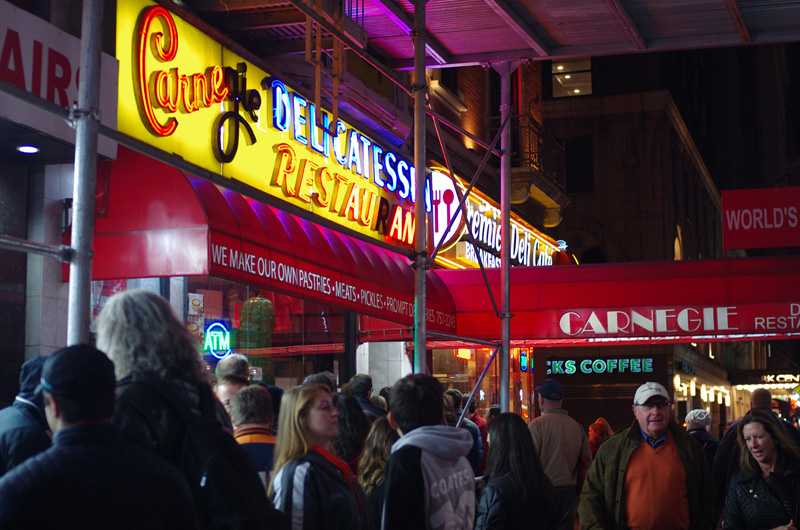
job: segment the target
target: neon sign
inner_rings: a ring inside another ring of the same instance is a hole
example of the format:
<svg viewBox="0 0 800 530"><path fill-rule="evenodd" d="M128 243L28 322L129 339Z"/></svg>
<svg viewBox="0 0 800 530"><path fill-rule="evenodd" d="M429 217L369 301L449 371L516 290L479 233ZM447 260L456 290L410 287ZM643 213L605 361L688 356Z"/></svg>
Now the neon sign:
<svg viewBox="0 0 800 530"><path fill-rule="evenodd" d="M166 9L148 0L131 0L118 5L117 49L120 60L119 101L136 101L136 105L118 105L118 130L200 166L265 192L376 239L413 246L416 229L413 212L417 197L415 168L399 154L340 120L334 122L331 115L294 91L281 80L241 58ZM430 189L423 194L426 211L431 210ZM131 40L130 27L136 28ZM124 63L129 56L134 64Z"/></svg>
<svg viewBox="0 0 800 530"><path fill-rule="evenodd" d="M202 106L209 107L216 102L221 102L228 94L228 88L225 82L221 66L212 66L208 75L200 73L189 76L180 74L177 68L171 73L165 70L156 71L152 76L148 77L146 67L147 50L152 35L153 45L158 61L171 62L176 58L179 42L177 30L171 14L164 8L159 6L146 9L143 16L139 40L138 67L140 98L140 105L153 132L160 136L168 136L174 133L178 126L178 120L172 116L162 125L155 116L151 97L155 94L158 105L172 113L178 110L179 102L183 102L183 109L190 114ZM166 38L162 32L151 33L151 25L159 18L163 20L167 30ZM150 87L150 78L155 80L154 87Z"/></svg>
<svg viewBox="0 0 800 530"><path fill-rule="evenodd" d="M568 375L578 373L589 374L594 373L598 374L605 373L653 373L653 358L637 358L605 359L599 358L597 359L586 359L579 362L575 360L551 360L547 361L547 374L564 374Z"/></svg>
<svg viewBox="0 0 800 530"><path fill-rule="evenodd" d="M455 353L455 357L463 360L467 360L468 361L472 359L472 350L465 348L458 348Z"/></svg>
<svg viewBox="0 0 800 530"><path fill-rule="evenodd" d="M727 331L734 331L738 329L734 324L735 318L738 314L736 307L706 307L702 308L689 307L685 308L664 308L645 310L596 310L584 315L576 311L564 312L559 319L559 329L565 334L571 336L628 334L634 334L643 332L656 333Z"/></svg>
<svg viewBox="0 0 800 530"><path fill-rule="evenodd" d="M206 328L204 341L203 350L220 360L226 357L232 353L230 345L231 339L229 330L222 323L216 322Z"/></svg>

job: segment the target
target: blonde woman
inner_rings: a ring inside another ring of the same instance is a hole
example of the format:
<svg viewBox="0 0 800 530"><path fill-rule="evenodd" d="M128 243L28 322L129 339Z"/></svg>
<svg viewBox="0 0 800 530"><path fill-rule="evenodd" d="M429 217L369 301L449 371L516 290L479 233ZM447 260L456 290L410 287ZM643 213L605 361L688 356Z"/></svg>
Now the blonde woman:
<svg viewBox="0 0 800 530"><path fill-rule="evenodd" d="M366 439L363 455L359 461L358 474L358 482L364 489L370 501L376 528L379 528L385 494L385 478L387 462L391 453L391 447L399 438L398 432L390 426L387 416L375 420Z"/></svg>
<svg viewBox="0 0 800 530"><path fill-rule="evenodd" d="M330 389L322 385L310 384L292 389L283 396L275 451L274 476L269 489L269 495L275 507L286 515L290 521L292 530L373 530L373 525L368 500L359 486L348 464L334 455L332 442L338 433L338 412L332 401Z"/></svg>

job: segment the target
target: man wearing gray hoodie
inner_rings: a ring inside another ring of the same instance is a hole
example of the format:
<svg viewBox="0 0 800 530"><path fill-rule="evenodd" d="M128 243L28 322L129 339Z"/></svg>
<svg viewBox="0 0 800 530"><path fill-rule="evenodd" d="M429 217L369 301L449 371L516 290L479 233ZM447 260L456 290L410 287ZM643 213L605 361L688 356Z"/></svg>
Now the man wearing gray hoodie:
<svg viewBox="0 0 800 530"><path fill-rule="evenodd" d="M474 473L466 457L472 446L472 439L467 431L444 424L443 396L444 389L438 380L428 375L412 374L397 382L391 390L391 410L388 417L391 426L402 436L392 447L392 453L387 463L385 500L382 521L382 530L428 529L433 530L470 530L474 527L475 507Z"/></svg>

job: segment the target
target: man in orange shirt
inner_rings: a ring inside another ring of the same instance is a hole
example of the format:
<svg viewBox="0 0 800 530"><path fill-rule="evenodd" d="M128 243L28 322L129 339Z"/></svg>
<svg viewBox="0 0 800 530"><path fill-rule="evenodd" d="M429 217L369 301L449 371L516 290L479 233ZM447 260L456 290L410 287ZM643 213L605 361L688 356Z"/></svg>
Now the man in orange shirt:
<svg viewBox="0 0 800 530"><path fill-rule="evenodd" d="M236 440L250 456L266 490L271 478L276 437L272 428L274 418L271 397L267 389L260 385L253 385L240 390L231 397L229 402L231 420L235 429L233 435Z"/></svg>
<svg viewBox="0 0 800 530"><path fill-rule="evenodd" d="M579 516L581 529L659 529L712 529L713 502L714 494L709 467L701 447L684 429L671 419L669 394L661 384L649 381L637 389L632 407L635 420L631 427L607 439L600 447L590 469L580 497Z"/></svg>

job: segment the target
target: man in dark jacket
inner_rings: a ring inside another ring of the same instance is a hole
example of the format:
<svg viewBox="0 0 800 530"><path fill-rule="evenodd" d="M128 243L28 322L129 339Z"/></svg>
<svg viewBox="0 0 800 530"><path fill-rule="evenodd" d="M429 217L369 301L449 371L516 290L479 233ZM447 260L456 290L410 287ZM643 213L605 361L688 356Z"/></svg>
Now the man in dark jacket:
<svg viewBox="0 0 800 530"><path fill-rule="evenodd" d="M373 389L373 382L371 377L367 374L355 374L349 381L350 390L359 403L364 412L372 414L377 418L387 415L387 411L373 405L369 399Z"/></svg>
<svg viewBox="0 0 800 530"><path fill-rule="evenodd" d="M36 391L41 375L41 370L46 357L40 356L25 362L22 366L20 376L20 390L12 405L0 410L0 476L26 460L50 447L50 437L44 413L44 408L41 393Z"/></svg>
<svg viewBox="0 0 800 530"><path fill-rule="evenodd" d="M740 451L737 436L738 426L741 420L733 422L720 440L714 460L712 473L716 496L714 514L714 524L720 520L724 508L728 486L731 478L735 471L739 469ZM764 388L757 388L750 395L750 410L762 409L772 411L772 397L770 391ZM783 420L779 419L790 439L800 448L800 432L789 423Z"/></svg>
<svg viewBox="0 0 800 530"><path fill-rule="evenodd" d="M196 523L189 487L178 470L146 451L125 442L110 421L114 404L115 380L113 364L103 353L90 346L80 345L60 350L49 356L43 368L41 377L47 421L55 435L52 447L9 472L0 481L0 528L29 529L53 528L178 529L195 529Z"/></svg>

